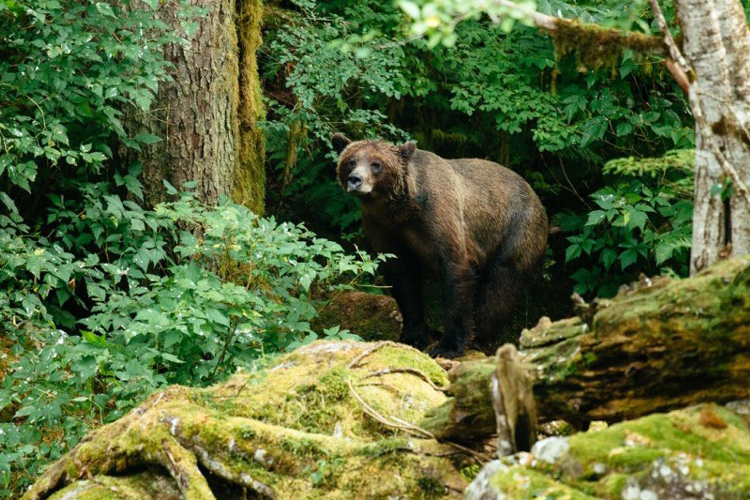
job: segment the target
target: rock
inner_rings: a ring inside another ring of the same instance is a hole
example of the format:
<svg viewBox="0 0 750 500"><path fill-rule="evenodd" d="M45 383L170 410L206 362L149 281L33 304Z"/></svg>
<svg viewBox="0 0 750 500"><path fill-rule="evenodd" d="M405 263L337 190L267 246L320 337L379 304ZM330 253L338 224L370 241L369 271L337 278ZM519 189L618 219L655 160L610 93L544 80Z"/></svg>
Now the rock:
<svg viewBox="0 0 750 500"><path fill-rule="evenodd" d="M334 296L329 303L320 312L313 325L313 329L318 331L335 326L339 326L350 331L366 340L397 340L400 334L402 326L402 319L396 301L390 296L353 291L348 291Z"/></svg>
<svg viewBox="0 0 750 500"><path fill-rule="evenodd" d="M550 437L539 441L533 445L531 452L535 457L549 464L554 464L566 457L570 447L567 438L561 437Z"/></svg>
<svg viewBox="0 0 750 500"><path fill-rule="evenodd" d="M532 451L535 460L509 457L487 464L467 489L473 499L516 499L537 498L537 493L544 492L543 498L630 500L719 500L744 499L750 489L750 434L747 416L739 415L723 407L709 404L678 410L665 414L657 414L564 438L558 437L548 438L537 443ZM724 428L705 421L707 412L726 423Z"/></svg>

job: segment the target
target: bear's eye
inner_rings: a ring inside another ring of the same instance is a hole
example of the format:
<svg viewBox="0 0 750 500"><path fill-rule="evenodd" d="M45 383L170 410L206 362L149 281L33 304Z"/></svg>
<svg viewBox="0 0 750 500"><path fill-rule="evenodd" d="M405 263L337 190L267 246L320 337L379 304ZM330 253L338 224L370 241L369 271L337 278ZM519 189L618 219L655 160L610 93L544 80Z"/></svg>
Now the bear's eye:
<svg viewBox="0 0 750 500"><path fill-rule="evenodd" d="M356 161L354 159L350 159L347 163L348 167L353 168L356 166Z"/></svg>
<svg viewBox="0 0 750 500"><path fill-rule="evenodd" d="M373 162L371 165L372 168L374 173L376 174L380 173L380 172L382 168L381 164L378 162Z"/></svg>

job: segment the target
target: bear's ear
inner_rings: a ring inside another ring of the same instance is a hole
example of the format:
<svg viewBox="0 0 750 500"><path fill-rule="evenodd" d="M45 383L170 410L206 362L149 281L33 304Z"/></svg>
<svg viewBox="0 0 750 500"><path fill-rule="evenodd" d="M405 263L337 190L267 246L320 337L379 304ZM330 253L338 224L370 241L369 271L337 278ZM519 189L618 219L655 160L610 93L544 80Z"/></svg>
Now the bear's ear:
<svg viewBox="0 0 750 500"><path fill-rule="evenodd" d="M337 133L332 136L331 140L333 145L336 152L340 154L351 142L349 138L342 134Z"/></svg>
<svg viewBox="0 0 750 500"><path fill-rule="evenodd" d="M413 142L407 142L402 145L398 147L398 152L400 156L404 159L404 161L408 163L416 150L416 144Z"/></svg>

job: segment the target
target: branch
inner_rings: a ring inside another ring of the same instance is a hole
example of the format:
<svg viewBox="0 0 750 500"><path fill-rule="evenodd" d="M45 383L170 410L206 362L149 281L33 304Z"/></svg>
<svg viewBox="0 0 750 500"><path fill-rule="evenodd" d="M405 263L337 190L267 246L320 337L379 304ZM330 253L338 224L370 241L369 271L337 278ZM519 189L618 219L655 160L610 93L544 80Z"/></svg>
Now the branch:
<svg viewBox="0 0 750 500"><path fill-rule="evenodd" d="M596 67L617 59L624 48L629 48L637 52L643 53L668 54L667 49L662 38L635 32L625 32L620 30L604 28L595 24L583 23L577 20L559 17L554 17L535 12L523 12L527 19L538 28L548 31L555 41L558 50L564 54L577 49L583 65ZM518 5L509 0L495 0L495 5L511 9L518 9Z"/></svg>
<svg viewBox="0 0 750 500"><path fill-rule="evenodd" d="M695 80L695 73L685 59L675 42L668 27L662 11L657 0L649 0L653 14L659 28L663 35L665 44L669 52L670 57L665 60L666 67L680 86L685 94L689 96L689 91L691 83Z"/></svg>
<svg viewBox="0 0 750 500"><path fill-rule="evenodd" d="M677 46L669 30L665 19L663 13L657 0L649 0L653 14L658 26L664 37L664 43L668 49L670 57L681 67L682 71L691 76L689 80L691 82L695 80L695 76L690 65L688 63Z"/></svg>
<svg viewBox="0 0 750 500"><path fill-rule="evenodd" d="M685 72L679 64L674 60L670 58L666 58L664 62L668 70L678 84L686 95L689 95L690 87L691 83L688 77Z"/></svg>

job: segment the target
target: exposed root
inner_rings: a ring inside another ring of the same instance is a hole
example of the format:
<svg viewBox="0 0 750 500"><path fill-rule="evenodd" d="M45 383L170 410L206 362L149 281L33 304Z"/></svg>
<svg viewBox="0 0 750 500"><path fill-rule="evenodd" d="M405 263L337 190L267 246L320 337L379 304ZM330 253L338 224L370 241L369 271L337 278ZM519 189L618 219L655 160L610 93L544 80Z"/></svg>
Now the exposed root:
<svg viewBox="0 0 750 500"><path fill-rule="evenodd" d="M274 499L276 498L274 491L267 485L255 479L246 472L235 472L221 460L203 447L198 445L194 445L193 450L202 465L213 474L231 483L240 485L250 490L254 491L265 498Z"/></svg>
<svg viewBox="0 0 750 500"><path fill-rule="evenodd" d="M133 492L132 498L159 498L148 479L146 489L139 488L143 473L151 474L170 487L171 496L189 500L216 500L226 488L253 498L360 498L363 492L376 492L380 495L412 498L421 488L420 478L427 476L445 485L448 497L457 499L466 482L454 460L443 458L460 452L433 440L430 433L408 422L421 420L425 410L446 400L434 385L445 384L443 371L421 352L394 342L382 342L374 345L344 342L320 342L291 354L260 377L241 373L228 381L206 389L171 388L154 395L118 421L95 430L52 467L29 490L22 500L43 500L63 490L59 498L72 498L85 488L96 500L120 487ZM381 449L386 455L395 448L411 452L397 459L379 458ZM351 383L375 387L366 402ZM404 442L385 427L398 429L421 439ZM376 378L390 372L414 375L388 379ZM415 370L389 369L389 365L415 366ZM358 478L352 469L361 469L363 477ZM399 475L399 481L383 480ZM371 418L383 425L372 426ZM349 365L361 366L350 372ZM412 404L403 404L407 396Z"/></svg>
<svg viewBox="0 0 750 500"><path fill-rule="evenodd" d="M352 360L346 368L351 369L358 367L363 359L370 355L379 349L386 346L391 345L389 346L403 347L403 345L395 342L389 341L377 342L373 347L372 347L363 352Z"/></svg>
<svg viewBox="0 0 750 500"><path fill-rule="evenodd" d="M389 374L398 373L406 373L418 376L431 386L434 389L443 392L447 391L447 388L439 387L424 373L416 368L406 367L391 367L383 369L367 374L362 378L365 379L373 377L377 377Z"/></svg>
<svg viewBox="0 0 750 500"><path fill-rule="evenodd" d="M360 403L367 414L386 427L402 430L416 437L426 439L437 439L435 435L425 429L394 416L387 418L374 409L358 394L350 380L346 380L352 394ZM481 453L453 442L443 441L442 442L478 460L482 463L488 462L491 458Z"/></svg>
<svg viewBox="0 0 750 500"><path fill-rule="evenodd" d="M216 500L205 478L198 467L198 462L195 455L187 450L174 440L165 440L162 442L164 459L161 461L177 484L185 500Z"/></svg>

